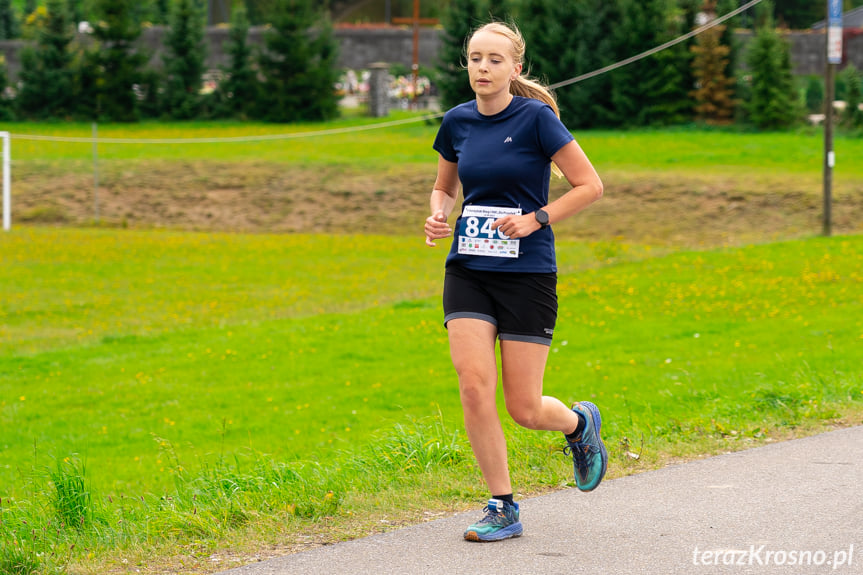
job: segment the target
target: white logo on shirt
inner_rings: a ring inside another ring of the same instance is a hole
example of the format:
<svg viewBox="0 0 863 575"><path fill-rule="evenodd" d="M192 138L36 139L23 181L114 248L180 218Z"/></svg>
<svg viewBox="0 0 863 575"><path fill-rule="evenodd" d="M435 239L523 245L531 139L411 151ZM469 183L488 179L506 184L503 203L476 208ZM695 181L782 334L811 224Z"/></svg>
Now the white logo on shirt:
<svg viewBox="0 0 863 575"><path fill-rule="evenodd" d="M509 143L513 142L513 141L511 137L507 137L504 142L505 143Z"/></svg>

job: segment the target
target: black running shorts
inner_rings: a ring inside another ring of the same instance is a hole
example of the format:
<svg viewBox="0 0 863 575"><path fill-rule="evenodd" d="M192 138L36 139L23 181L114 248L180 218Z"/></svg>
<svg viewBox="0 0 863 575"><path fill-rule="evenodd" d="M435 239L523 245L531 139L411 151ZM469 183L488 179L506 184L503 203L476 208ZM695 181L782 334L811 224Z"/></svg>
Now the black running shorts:
<svg viewBox="0 0 863 575"><path fill-rule="evenodd" d="M472 318L486 321L496 326L499 339L551 345L558 309L556 289L557 277L556 273L514 273L471 270L457 265L451 265L446 268L443 296L444 324L455 318Z"/></svg>

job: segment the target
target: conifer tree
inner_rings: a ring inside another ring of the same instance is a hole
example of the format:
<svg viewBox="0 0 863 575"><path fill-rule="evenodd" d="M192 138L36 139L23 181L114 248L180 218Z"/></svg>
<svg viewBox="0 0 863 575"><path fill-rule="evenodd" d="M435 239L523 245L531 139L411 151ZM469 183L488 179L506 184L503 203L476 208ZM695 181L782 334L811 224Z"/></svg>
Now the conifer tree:
<svg viewBox="0 0 863 575"><path fill-rule="evenodd" d="M474 99L475 95L470 85L466 69L467 62L465 53L468 37L478 25L486 20L483 16L483 9L479 0L451 0L442 17L443 30L439 55L438 73L436 82L440 92L442 106L445 110Z"/></svg>
<svg viewBox="0 0 863 575"><path fill-rule="evenodd" d="M82 0L67 0L67 12L72 23L73 27L77 28L77 23L85 20L84 15L84 8L82 5Z"/></svg>
<svg viewBox="0 0 863 575"><path fill-rule="evenodd" d="M21 56L20 88L16 100L20 113L24 116L32 118L65 118L72 113L75 87L70 44L73 38L72 27L62 0L48 0L46 18L42 27L38 29L35 46L25 49Z"/></svg>
<svg viewBox="0 0 863 575"><path fill-rule="evenodd" d="M681 44L612 72L611 106L610 115L613 125L660 125L678 122L686 119L686 109L691 109L688 92L691 86L690 65L691 58L685 45ZM680 6L672 0L621 0L621 20L614 30L616 61L645 52L677 36L682 32L687 20L679 18L676 13Z"/></svg>
<svg viewBox="0 0 863 575"><path fill-rule="evenodd" d="M823 1L803 0L778 0L775 4L774 12L776 20L781 26L793 29L808 29L817 21L824 19L826 10L826 6Z"/></svg>
<svg viewBox="0 0 863 575"><path fill-rule="evenodd" d="M0 55L0 120L5 121L10 121L15 119L13 111L13 102L6 97L6 89L8 86L8 79L7 68L4 56Z"/></svg>
<svg viewBox="0 0 863 575"><path fill-rule="evenodd" d="M16 38L18 35L18 23L12 5L11 0L0 0L0 40L4 40Z"/></svg>
<svg viewBox="0 0 863 575"><path fill-rule="evenodd" d="M679 34L688 21L694 17L694 10L684 9L691 0L638 0L582 0L575 2L549 2L545 0L526 0L524 8L531 17L523 19L531 72L552 84L594 71L649 49ZM569 127L578 128L675 123L691 117L688 91L691 85L691 77L688 69L689 55L684 45L628 66L562 87L556 91L562 117Z"/></svg>
<svg viewBox="0 0 863 575"><path fill-rule="evenodd" d="M619 60L619 47L614 29L622 20L622 6L619 0L586 0L576 4L575 25L566 25L573 30L573 36L576 40L576 65L560 70L555 76L560 80L596 71ZM584 128L617 125L619 121L611 97L614 87L614 77L607 72L557 91L562 113L567 120L567 125L571 125L569 118L573 117L577 120L573 127L580 127Z"/></svg>
<svg viewBox="0 0 863 575"><path fill-rule="evenodd" d="M142 81L142 69L147 59L145 55L137 50L134 44L142 30L132 17L132 0L96 0L94 8L95 22L93 36L96 42L94 48L85 53L82 60L82 92L79 101L81 115L112 121L136 121L139 117L138 98L133 88Z"/></svg>
<svg viewBox="0 0 863 575"><path fill-rule="evenodd" d="M176 0L170 19L170 26L165 37L166 50L163 59L165 75L164 82L163 111L169 117L175 119L193 119L200 113L201 101L200 91L202 84L202 75L204 70L205 48L203 43L204 25L204 14L198 6L196 0Z"/></svg>
<svg viewBox="0 0 863 575"><path fill-rule="evenodd" d="M691 39L668 48L644 60L646 72L639 80L640 90L645 96L640 113L636 116L638 125L671 125L690 121L693 116L690 91L694 83L691 66L692 56L690 49L695 41ZM649 19L657 23L652 46L656 46L679 36L692 29L701 4L701 0L658 0L650 6Z"/></svg>
<svg viewBox="0 0 863 575"><path fill-rule="evenodd" d="M731 122L734 112L733 86L736 79L726 76L727 63L727 56L730 49L720 44L720 38L724 27L720 25L704 32L698 38L698 43L691 48L695 56L693 63L694 74L696 82L696 88L692 93L695 100L695 111L697 119L712 124L726 124Z"/></svg>
<svg viewBox="0 0 863 575"><path fill-rule="evenodd" d="M790 51L788 44L778 33L769 12L765 12L763 22L752 42L747 58L752 77L750 99L748 103L749 120L760 129L782 129L791 126L798 116L796 107L797 103L791 70Z"/></svg>
<svg viewBox="0 0 863 575"><path fill-rule="evenodd" d="M746 88L744 83L739 81L737 77L740 67L740 42L736 36L736 31L741 25L742 19L740 15L724 22L725 27L719 41L720 45L727 46L729 50L727 57L728 63L726 69L728 76L735 79L732 85L735 117L746 99L742 93ZM738 7L738 0L717 0L716 8L718 17L729 13Z"/></svg>
<svg viewBox="0 0 863 575"><path fill-rule="evenodd" d="M734 114L733 86L736 79L727 75L729 47L720 43L725 31L725 25L719 25L701 33L697 38L696 44L690 48L694 55L692 67L696 87L692 94L695 100L696 117L702 121L713 124L726 124L732 121ZM705 12L715 17L715 0L706 0L704 7Z"/></svg>
<svg viewBox="0 0 863 575"><path fill-rule="evenodd" d="M544 0L528 0L524 6L524 10L530 17L521 19L520 24L526 45L526 51L523 73L535 78L547 85L567 79L577 72L578 60L578 47L577 40L579 20L576 4L568 2L557 3ZM565 89L555 94L561 113L561 117L568 125L577 123L576 112L569 97L574 93L574 89Z"/></svg>
<svg viewBox="0 0 863 575"><path fill-rule="evenodd" d="M170 19L171 9L169 0L155 0L154 10L154 24L168 24Z"/></svg>
<svg viewBox="0 0 863 575"><path fill-rule="evenodd" d="M490 21L499 21L504 22L508 21L511 15L510 12L509 2L506 0L488 0L487 16L486 19Z"/></svg>
<svg viewBox="0 0 863 575"><path fill-rule="evenodd" d="M252 67L252 54L248 41L249 22L244 7L240 6L234 9L232 16L229 36L228 51L230 62L226 73L227 77L220 87L223 103L221 114L229 116L233 116L245 119L251 115L258 92L258 84L255 71Z"/></svg>
<svg viewBox="0 0 863 575"><path fill-rule="evenodd" d="M844 126L854 129L863 127L863 112L860 108L861 103L863 103L863 87L860 73L853 64L849 64L840 74L846 87L844 96L846 104L846 107L841 116L841 121Z"/></svg>
<svg viewBox="0 0 863 575"><path fill-rule="evenodd" d="M338 116L338 101L334 88L338 75L335 66L338 47L333 35L332 25L325 13L311 0L279 0L271 21L272 28L264 35L264 48L259 57L260 72L264 78L257 108L257 115L264 120L277 122L312 121L322 121Z"/></svg>

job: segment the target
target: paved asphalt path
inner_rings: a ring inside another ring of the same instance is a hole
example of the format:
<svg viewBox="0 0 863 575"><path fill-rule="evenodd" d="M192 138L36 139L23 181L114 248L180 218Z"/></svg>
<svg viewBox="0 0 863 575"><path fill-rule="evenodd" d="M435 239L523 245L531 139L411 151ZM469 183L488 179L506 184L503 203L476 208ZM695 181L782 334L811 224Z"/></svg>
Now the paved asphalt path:
<svg viewBox="0 0 863 575"><path fill-rule="evenodd" d="M463 529L481 516L479 510L353 541L336 544L227 571L222 575L383 574L682 574L863 574L863 426L732 453L604 482L594 493L583 493L573 489L520 501L524 536L496 543L473 543L462 540Z"/></svg>

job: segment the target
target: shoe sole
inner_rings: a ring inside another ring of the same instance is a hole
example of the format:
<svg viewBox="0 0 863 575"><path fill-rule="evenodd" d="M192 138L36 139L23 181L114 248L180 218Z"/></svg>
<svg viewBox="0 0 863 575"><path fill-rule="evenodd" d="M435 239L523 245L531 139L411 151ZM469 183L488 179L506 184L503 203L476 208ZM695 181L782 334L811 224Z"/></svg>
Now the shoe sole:
<svg viewBox="0 0 863 575"><path fill-rule="evenodd" d="M474 531L469 531L464 534L464 539L468 541L479 542L492 542L521 536L523 532L522 524L518 522L496 532L483 537Z"/></svg>
<svg viewBox="0 0 863 575"><path fill-rule="evenodd" d="M582 401L578 403L587 409L591 413L591 417L594 425L594 432L596 437L599 442L602 465L602 470L599 479L594 486L588 489L584 489L578 488L582 491L587 492L594 490L601 482L606 474L608 461L607 451L600 436L601 422L601 416L597 406L591 402L587 401Z"/></svg>

